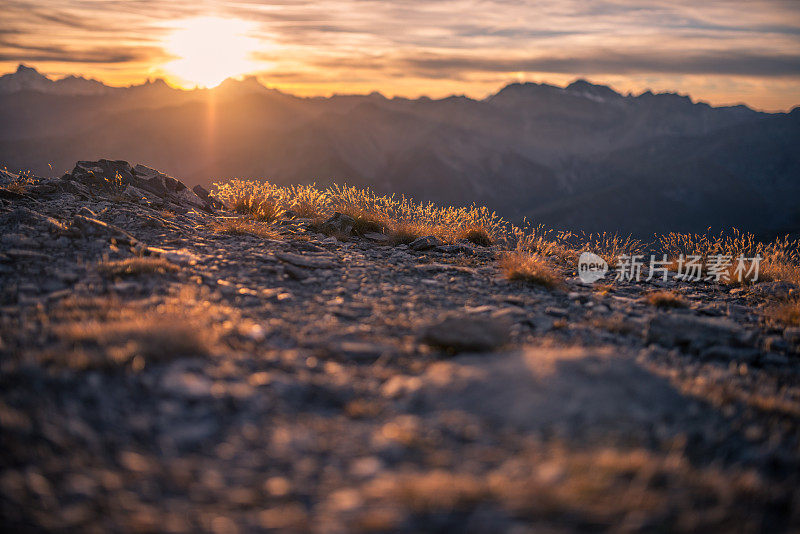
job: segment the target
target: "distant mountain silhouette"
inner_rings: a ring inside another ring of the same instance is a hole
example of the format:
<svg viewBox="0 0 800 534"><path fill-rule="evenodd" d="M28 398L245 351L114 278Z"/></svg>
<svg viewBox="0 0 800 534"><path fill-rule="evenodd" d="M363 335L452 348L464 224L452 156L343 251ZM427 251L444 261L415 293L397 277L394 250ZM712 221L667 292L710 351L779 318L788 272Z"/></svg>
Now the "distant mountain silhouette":
<svg viewBox="0 0 800 534"><path fill-rule="evenodd" d="M734 226L765 235L800 231L800 108L788 113L760 113L745 106L713 107L673 93L626 95L581 79L565 87L542 84L511 84L482 101L458 96L441 99L388 99L379 94L300 98L264 87L254 78L226 81L217 88L188 91L173 89L161 80L126 88L113 88L85 78L48 79L31 68L20 66L17 72L0 78L0 163L12 170L28 169L44 175L70 170L77 160L108 158L144 162L194 185L235 177L261 177L281 184L345 182L448 204L482 203L515 220L525 216L537 223L590 232L607 230L646 235L656 231L693 231Z"/></svg>

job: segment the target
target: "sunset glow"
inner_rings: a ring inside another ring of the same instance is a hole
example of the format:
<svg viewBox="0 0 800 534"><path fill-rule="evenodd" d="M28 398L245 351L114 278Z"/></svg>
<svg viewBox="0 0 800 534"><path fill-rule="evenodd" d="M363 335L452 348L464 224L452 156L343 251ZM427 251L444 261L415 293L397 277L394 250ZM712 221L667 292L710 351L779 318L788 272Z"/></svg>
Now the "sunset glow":
<svg viewBox="0 0 800 534"><path fill-rule="evenodd" d="M177 84L186 87L198 86L212 88L227 78L241 75L258 67L250 58L252 53L258 49L259 41L246 34L253 29L253 25L240 20L205 17L183 21L164 43L165 51L179 58L164 65L164 69Z"/></svg>
<svg viewBox="0 0 800 534"><path fill-rule="evenodd" d="M800 3L793 0L732 0L721 2L638 0L548 0L521 2L456 0L391 2L373 0L267 1L212 1L70 2L63 0L21 0L4 4L0 51L0 72L11 72L21 62L53 77L75 74L95 78L112 85L127 85L158 76L185 88L216 85L227 76L255 75L263 84L299 95L382 92L385 96L440 97L458 93L482 99L512 81L532 81L564 85L579 77L610 85L621 92L676 91L716 105L743 103L763 110L789 110L800 102Z"/></svg>

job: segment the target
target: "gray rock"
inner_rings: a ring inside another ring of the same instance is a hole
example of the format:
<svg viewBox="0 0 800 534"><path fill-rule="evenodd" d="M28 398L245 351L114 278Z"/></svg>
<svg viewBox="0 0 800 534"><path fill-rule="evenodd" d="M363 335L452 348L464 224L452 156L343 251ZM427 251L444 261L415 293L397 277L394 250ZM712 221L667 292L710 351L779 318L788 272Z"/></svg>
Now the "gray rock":
<svg viewBox="0 0 800 534"><path fill-rule="evenodd" d="M301 255L285 252L276 252L274 256L282 261L291 264L295 266L316 269L327 269L336 267L339 265L329 256L319 256Z"/></svg>
<svg viewBox="0 0 800 534"><path fill-rule="evenodd" d="M725 318L699 317L689 315L667 314L662 313L655 316L648 324L646 334L646 340L651 343L656 343L666 347L682 347L694 352L699 352L707 348L715 346L745 346L751 343L752 335L730 320Z"/></svg>
<svg viewBox="0 0 800 534"><path fill-rule="evenodd" d="M380 233L371 232L367 232L362 236L366 239L378 243L386 243L391 239L386 234Z"/></svg>
<svg viewBox="0 0 800 534"><path fill-rule="evenodd" d="M737 361L751 362L756 360L759 353L755 348L735 347L724 345L714 345L703 350L699 355L701 359L710 360Z"/></svg>
<svg viewBox="0 0 800 534"><path fill-rule="evenodd" d="M41 231L56 234L64 233L67 229L65 225L53 218L32 210L25 207L20 207L8 212L0 215L0 226L7 226L17 227L20 225L25 225L36 228Z"/></svg>
<svg viewBox="0 0 800 534"><path fill-rule="evenodd" d="M156 170L142 165L131 166L128 162L102 159L97 161L79 161L71 172L62 177L62 181L72 181L80 184L94 191L109 195L118 194L122 196L127 189L132 197L140 198L141 191L154 196L166 203L172 203L184 209L191 209L195 208L207 211L212 211L213 207L209 202L199 196L180 181Z"/></svg>
<svg viewBox="0 0 800 534"><path fill-rule="evenodd" d="M199 185L196 185L192 190L198 197L205 201L207 205L213 209L223 209L224 205L219 201L211 197L209 192L206 189Z"/></svg>
<svg viewBox="0 0 800 534"><path fill-rule="evenodd" d="M323 233L346 235L351 235L356 220L349 216L336 211L330 218L320 225L320 229Z"/></svg>
<svg viewBox="0 0 800 534"><path fill-rule="evenodd" d="M175 364L161 377L161 387L166 393L189 400L193 400L210 397L213 383L210 379L201 374L184 369L184 365Z"/></svg>
<svg viewBox="0 0 800 534"><path fill-rule="evenodd" d="M454 352L476 351L475 352L492 350L503 345L508 342L511 324L504 318L498 318L480 317L472 315L464 315L462 316L452 316L425 328L420 337L421 341L434 347Z"/></svg>
<svg viewBox="0 0 800 534"><path fill-rule="evenodd" d="M414 266L416 270L427 273L448 272L460 273L472 275L477 274L477 269L459 265L446 264L433 262L432 263L422 264L418 264Z"/></svg>
<svg viewBox="0 0 800 534"><path fill-rule="evenodd" d="M416 251L422 251L431 249L444 244L438 237L432 236L424 236L416 239L407 245L409 248Z"/></svg>
<svg viewBox="0 0 800 534"><path fill-rule="evenodd" d="M139 241L123 229L96 219L80 215L75 215L70 229L74 235L86 237L101 237L115 240L119 243L126 244L132 247Z"/></svg>

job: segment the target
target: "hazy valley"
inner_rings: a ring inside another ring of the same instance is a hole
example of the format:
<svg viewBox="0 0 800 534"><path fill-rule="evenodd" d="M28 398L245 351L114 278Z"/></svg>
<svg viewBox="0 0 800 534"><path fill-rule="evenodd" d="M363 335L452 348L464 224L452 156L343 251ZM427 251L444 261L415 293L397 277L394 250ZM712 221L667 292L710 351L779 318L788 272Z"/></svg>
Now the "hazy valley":
<svg viewBox="0 0 800 534"><path fill-rule="evenodd" d="M205 185L233 177L264 178L276 183L346 183L448 204L465 205L477 200L513 220L524 218L553 227L587 232L610 231L647 236L654 232L741 228L767 237L800 231L800 152L800 112L766 114L742 106L715 108L675 94L620 95L608 87L578 81L565 88L533 84L512 84L481 101L457 96L443 99L387 99L379 94L303 99L265 88L252 79L228 80L213 90L179 91L159 81L128 88L112 88L80 77L54 82L27 68L0 78L0 163L15 171L30 169L37 175L54 176L70 170L76 160L104 157L143 161L188 183Z"/></svg>

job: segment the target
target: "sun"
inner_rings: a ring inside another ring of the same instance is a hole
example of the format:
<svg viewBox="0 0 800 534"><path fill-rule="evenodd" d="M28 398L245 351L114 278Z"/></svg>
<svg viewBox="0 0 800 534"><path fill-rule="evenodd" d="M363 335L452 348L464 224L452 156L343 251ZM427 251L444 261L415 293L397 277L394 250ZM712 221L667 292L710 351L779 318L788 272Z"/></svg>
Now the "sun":
<svg viewBox="0 0 800 534"><path fill-rule="evenodd" d="M170 35L164 43L165 51L178 58L166 64L163 68L184 87L202 87L211 88L220 84L223 80L250 72L256 68L255 62L251 59L253 53L259 49L259 40L248 35L254 28L253 24L243 20L213 17L200 17L180 21L178 27Z"/></svg>

